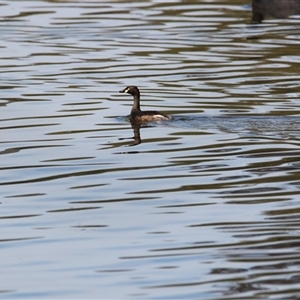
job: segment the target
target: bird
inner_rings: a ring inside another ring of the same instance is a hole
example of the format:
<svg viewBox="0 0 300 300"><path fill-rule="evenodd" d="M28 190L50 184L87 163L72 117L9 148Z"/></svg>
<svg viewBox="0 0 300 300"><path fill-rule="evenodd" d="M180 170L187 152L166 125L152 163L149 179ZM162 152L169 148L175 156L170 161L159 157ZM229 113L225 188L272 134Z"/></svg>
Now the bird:
<svg viewBox="0 0 300 300"><path fill-rule="evenodd" d="M120 91L118 92L123 93L127 93L132 95L134 99L134 102L131 110L130 117L130 121L136 123L144 123L151 122L168 120L172 120L174 118L170 115L164 114L158 111L142 111L140 108L140 92L137 86L128 86L127 87Z"/></svg>

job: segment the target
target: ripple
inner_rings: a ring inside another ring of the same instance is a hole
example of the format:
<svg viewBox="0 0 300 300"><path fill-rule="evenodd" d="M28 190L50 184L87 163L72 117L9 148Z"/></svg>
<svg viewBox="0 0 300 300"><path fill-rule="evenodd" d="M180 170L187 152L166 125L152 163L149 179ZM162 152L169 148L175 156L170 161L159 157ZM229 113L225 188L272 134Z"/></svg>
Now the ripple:
<svg viewBox="0 0 300 300"><path fill-rule="evenodd" d="M298 100L299 18L267 19L261 24L251 24L251 10L241 1L203 2L199 3L157 0L133 2L113 0L108 3L96 1L32 1L6 1L0 4L2 97L0 102L1 116L0 123L2 164L0 177L2 245L1 264L3 275L1 293L7 298L98 298L100 290L102 298L185 299L225 299L276 298L294 299L299 294L298 283L299 181L298 177L300 129ZM131 126L127 119L133 99L125 99L117 93L121 88L132 84L140 86L142 109L157 109L174 115L173 122L150 123L145 126Z"/></svg>

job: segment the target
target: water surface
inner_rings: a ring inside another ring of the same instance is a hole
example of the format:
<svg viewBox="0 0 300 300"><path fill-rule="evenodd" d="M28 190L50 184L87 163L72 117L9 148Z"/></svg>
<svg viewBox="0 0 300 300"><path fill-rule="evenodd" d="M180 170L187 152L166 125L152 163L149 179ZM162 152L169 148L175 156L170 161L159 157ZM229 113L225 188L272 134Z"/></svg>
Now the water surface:
<svg viewBox="0 0 300 300"><path fill-rule="evenodd" d="M251 24L251 8L246 1L167 1L147 0L134 3L127 1L5 1L0 2L1 50L0 152L2 156L0 188L1 264L0 299L293 299L299 294L299 256L300 180L299 61L299 18L295 16L284 20L268 19L261 24ZM133 84L140 87L143 109L158 109L174 116L174 121L150 124L134 129L127 119L132 103L131 96L117 93L120 89Z"/></svg>

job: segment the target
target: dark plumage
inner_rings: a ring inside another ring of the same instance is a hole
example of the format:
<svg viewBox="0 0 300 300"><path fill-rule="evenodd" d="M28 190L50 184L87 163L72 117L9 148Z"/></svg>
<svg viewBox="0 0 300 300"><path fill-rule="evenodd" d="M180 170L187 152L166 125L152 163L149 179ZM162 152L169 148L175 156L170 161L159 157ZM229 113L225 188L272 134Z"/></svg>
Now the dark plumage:
<svg viewBox="0 0 300 300"><path fill-rule="evenodd" d="M131 111L130 118L132 122L146 123L147 122L166 120L171 120L173 119L171 115L169 115L163 114L157 111L141 111L140 106L140 94L139 89L135 86L129 86L122 90L118 92L123 93L127 93L132 95L134 99L134 102Z"/></svg>

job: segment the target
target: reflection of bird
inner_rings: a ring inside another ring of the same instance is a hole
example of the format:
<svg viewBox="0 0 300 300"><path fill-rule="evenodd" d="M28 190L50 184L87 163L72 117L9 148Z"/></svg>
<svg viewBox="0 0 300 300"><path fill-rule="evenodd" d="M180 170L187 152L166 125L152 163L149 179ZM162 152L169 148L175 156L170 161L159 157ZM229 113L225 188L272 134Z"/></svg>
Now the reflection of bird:
<svg viewBox="0 0 300 300"><path fill-rule="evenodd" d="M134 102L131 111L130 118L132 122L143 123L154 121L168 120L172 120L173 119L171 115L169 115L163 114L157 111L141 111L140 106L140 94L139 89L135 86L129 86L125 88L126 89L120 91L120 93L126 93L131 94L134 98Z"/></svg>

